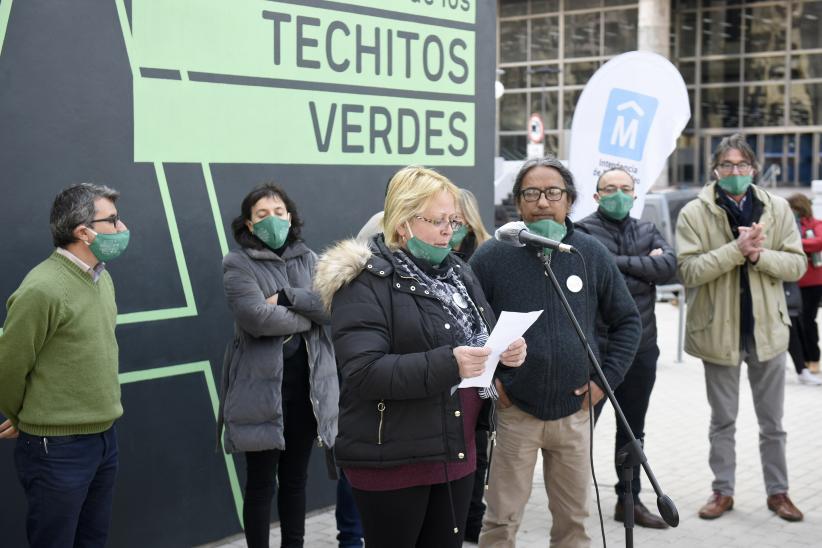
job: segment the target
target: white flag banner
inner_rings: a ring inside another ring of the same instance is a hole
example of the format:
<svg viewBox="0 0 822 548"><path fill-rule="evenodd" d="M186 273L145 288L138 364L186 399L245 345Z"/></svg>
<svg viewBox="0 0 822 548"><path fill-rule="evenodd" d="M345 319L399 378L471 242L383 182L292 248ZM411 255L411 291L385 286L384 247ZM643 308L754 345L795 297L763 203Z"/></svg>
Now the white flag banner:
<svg viewBox="0 0 822 548"><path fill-rule="evenodd" d="M655 53L635 51L620 55L610 60L595 73L584 88L575 109L572 125L569 163L578 191L578 197L571 214L572 220L579 220L596 210L597 206L593 196L596 190L596 181L600 174L614 167L621 167L633 175L637 183L636 190L637 198L629 215L639 219L643 210L645 194L664 168L666 159L675 148L677 139L691 116L686 86L677 68L665 58Z"/></svg>

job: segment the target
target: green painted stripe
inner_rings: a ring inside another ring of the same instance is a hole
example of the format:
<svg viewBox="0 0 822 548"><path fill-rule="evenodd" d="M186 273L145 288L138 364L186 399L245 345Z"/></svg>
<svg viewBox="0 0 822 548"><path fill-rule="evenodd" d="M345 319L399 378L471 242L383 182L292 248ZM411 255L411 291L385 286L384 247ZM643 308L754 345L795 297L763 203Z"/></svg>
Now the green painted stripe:
<svg viewBox="0 0 822 548"><path fill-rule="evenodd" d="M133 79L139 78L139 71L134 61L134 53L131 29L129 25L128 17L123 0L115 0L115 3L120 24L126 52L132 74Z"/></svg>
<svg viewBox="0 0 822 548"><path fill-rule="evenodd" d="M2 55L3 46L12 7L12 0L2 0L0 3L0 55Z"/></svg>
<svg viewBox="0 0 822 548"><path fill-rule="evenodd" d="M201 165L214 221L217 234L222 254L224 257L228 252L228 246L224 226L219 207L219 203L216 194L211 171L209 163L202 163Z"/></svg>
<svg viewBox="0 0 822 548"><path fill-rule="evenodd" d="M121 314L117 316L117 324L120 325L145 322L166 320L179 318L197 316L197 311L195 307L182 307L145 311Z"/></svg>
<svg viewBox="0 0 822 548"><path fill-rule="evenodd" d="M244 527L243 516L243 504L242 493L240 488L233 456L223 450L223 455L235 504L238 519L241 527ZM219 401L218 394L209 363L206 361L206 369L203 371L208 390L211 397L213 410L214 411L215 421L219 420Z"/></svg>
<svg viewBox="0 0 822 548"><path fill-rule="evenodd" d="M175 216L170 197L163 167L155 163L155 169L174 251L183 289L186 306L180 307L120 314L117 319L118 324L124 324L171 319L185 317L196 316L197 312L187 267L181 245ZM134 54L131 30L128 21L128 17L123 0L114 0L121 29L126 52L133 78L139 78L139 71L134 62Z"/></svg>
<svg viewBox="0 0 822 548"><path fill-rule="evenodd" d="M177 365L124 373L119 374L120 384L126 384L134 382L139 382L188 374L202 372L204 373L210 366L209 362L204 361ZM212 406L216 403L212 400Z"/></svg>
<svg viewBox="0 0 822 548"><path fill-rule="evenodd" d="M202 373L204 377L215 419L218 420L219 406L218 394L211 370L210 362L206 361L187 363L119 374L120 383L125 384L172 377L188 374ZM225 464L239 523L243 527L242 511L243 507L242 493L240 488L235 464L232 455L223 452Z"/></svg>
<svg viewBox="0 0 822 548"><path fill-rule="evenodd" d="M168 224L172 245L174 251L181 282L185 298L186 308L192 310L196 316L196 306L187 266L174 211L165 175L163 166L161 162L154 162L156 176L160 189L160 193Z"/></svg>

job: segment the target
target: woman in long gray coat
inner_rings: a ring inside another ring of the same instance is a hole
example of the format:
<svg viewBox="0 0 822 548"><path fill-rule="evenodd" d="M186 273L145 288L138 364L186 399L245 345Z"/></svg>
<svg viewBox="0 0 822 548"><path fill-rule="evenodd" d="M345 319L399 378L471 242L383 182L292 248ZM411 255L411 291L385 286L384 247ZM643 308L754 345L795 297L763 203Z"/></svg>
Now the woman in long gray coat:
<svg viewBox="0 0 822 548"><path fill-rule="evenodd" d="M272 184L264 184L251 191L242 202L240 215L232 222L233 236L242 249L232 251L223 259L224 287L229 306L235 318L235 336L226 353L221 384L221 418L224 423L224 445L226 452L245 452L247 472L243 514L248 547L268 546L271 500L277 480L277 497L283 547L303 547L307 470L313 444L331 447L336 436L339 391L334 354L328 332L328 319L318 296L311 288L316 256L300 239L301 221L294 204L282 189Z"/></svg>

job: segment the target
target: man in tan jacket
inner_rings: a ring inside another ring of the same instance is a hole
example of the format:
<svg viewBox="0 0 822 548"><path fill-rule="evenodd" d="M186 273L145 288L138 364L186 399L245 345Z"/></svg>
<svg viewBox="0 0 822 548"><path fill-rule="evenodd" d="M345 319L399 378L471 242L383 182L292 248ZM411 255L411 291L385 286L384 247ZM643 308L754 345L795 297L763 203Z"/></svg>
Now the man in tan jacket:
<svg viewBox="0 0 822 548"><path fill-rule="evenodd" d="M782 428L785 356L788 345L790 321L781 282L798 280L805 271L807 263L792 212L787 201L752 184L759 168L753 151L742 135L736 134L722 140L714 152L711 169L712 181L681 211L676 228L679 274L687 290L688 313L685 351L704 361L707 395L711 410L709 463L714 475L713 494L699 512L701 519L715 519L732 508L735 478L735 423L738 410L740 367L742 360L746 363L759 429L759 445L769 508L786 521L799 521L804 517L789 499L785 447L786 434Z"/></svg>

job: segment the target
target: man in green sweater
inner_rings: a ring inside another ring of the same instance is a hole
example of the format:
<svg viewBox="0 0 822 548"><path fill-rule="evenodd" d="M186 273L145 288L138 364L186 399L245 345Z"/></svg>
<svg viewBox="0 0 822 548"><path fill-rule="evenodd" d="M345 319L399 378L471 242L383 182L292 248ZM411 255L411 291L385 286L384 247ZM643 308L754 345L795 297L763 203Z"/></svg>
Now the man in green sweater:
<svg viewBox="0 0 822 548"><path fill-rule="evenodd" d="M15 465L28 501L27 534L30 546L104 546L108 532L118 453L114 423L122 414L118 376L118 347L115 334L117 312L113 284L104 264L124 251L130 236L114 205L120 193L107 187L83 183L67 188L55 197L50 216L50 226L56 251L33 269L7 301L7 315L0 341L0 413L8 419L0 424L0 438L16 438Z"/></svg>

